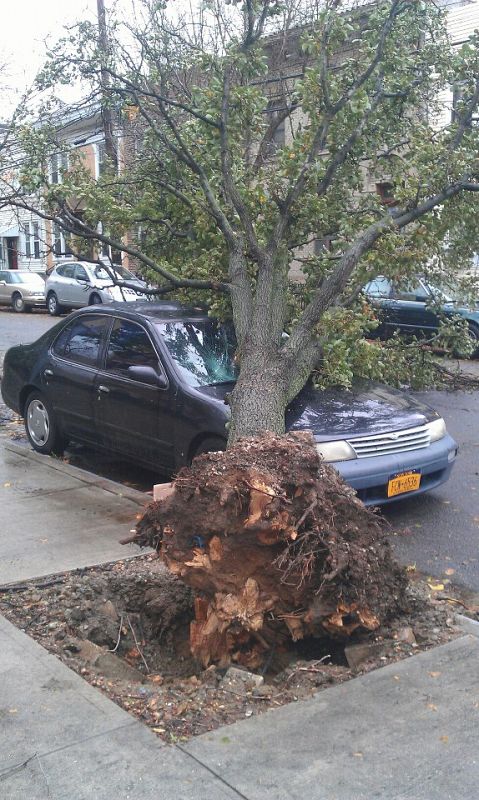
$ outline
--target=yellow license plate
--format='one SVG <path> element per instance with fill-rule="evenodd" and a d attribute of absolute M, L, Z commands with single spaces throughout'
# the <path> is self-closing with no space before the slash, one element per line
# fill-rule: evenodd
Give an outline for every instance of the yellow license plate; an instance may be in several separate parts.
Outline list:
<path fill-rule="evenodd" d="M 401 494 L 417 490 L 420 487 L 421 475 L 420 471 L 411 471 L 397 474 L 391 477 L 388 482 L 388 492 L 387 490 L 388 497 L 392 497 Z"/>

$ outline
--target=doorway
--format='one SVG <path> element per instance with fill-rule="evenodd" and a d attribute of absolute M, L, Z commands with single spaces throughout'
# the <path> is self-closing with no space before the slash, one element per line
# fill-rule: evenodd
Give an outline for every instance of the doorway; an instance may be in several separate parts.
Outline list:
<path fill-rule="evenodd" d="M 7 237 L 6 242 L 8 269 L 14 270 L 18 270 L 18 237 Z"/>

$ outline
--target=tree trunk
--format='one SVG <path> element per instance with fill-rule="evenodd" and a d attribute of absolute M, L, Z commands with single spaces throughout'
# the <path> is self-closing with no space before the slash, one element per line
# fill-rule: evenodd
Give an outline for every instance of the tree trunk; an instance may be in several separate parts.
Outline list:
<path fill-rule="evenodd" d="M 252 436 L 264 431 L 270 431 L 281 435 L 285 430 L 285 408 L 287 400 L 285 381 L 281 364 L 276 354 L 266 354 L 256 351 L 241 359 L 240 376 L 229 399 L 232 415 L 228 441 L 228 446 L 232 445 L 239 437 Z"/>

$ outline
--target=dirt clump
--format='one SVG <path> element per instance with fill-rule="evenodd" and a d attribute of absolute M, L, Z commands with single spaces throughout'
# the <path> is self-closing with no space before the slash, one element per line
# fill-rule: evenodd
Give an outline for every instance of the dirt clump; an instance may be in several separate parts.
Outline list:
<path fill-rule="evenodd" d="M 195 615 L 190 635 L 192 653 L 204 666 L 213 663 L 225 666 L 234 662 L 255 670 L 267 660 L 272 649 L 306 637 L 328 635 L 346 639 L 356 631 L 374 631 L 405 608 L 406 574 L 393 559 L 378 516 L 364 506 L 337 472 L 319 459 L 311 433 L 293 432 L 281 437 L 270 433 L 240 441 L 226 452 L 208 453 L 195 459 L 191 467 L 182 469 L 173 483 L 174 491 L 165 499 L 151 504 L 138 524 L 134 542 L 155 547 L 169 570 L 195 591 Z"/>

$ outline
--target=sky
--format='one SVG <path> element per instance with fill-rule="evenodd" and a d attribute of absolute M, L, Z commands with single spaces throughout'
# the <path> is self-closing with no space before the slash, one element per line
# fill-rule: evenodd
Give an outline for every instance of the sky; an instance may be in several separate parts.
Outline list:
<path fill-rule="evenodd" d="M 96 20 L 96 0 L 9 0 L 10 11 L 8 24 L 0 25 L 0 63 L 6 63 L 5 76 L 2 76 L 0 99 L 1 106 L 0 113 L 2 117 L 6 117 L 8 113 L 16 104 L 24 91 L 33 81 L 36 73 L 44 62 L 46 50 L 45 39 L 53 43 L 63 34 L 62 26 L 84 19 Z"/>

